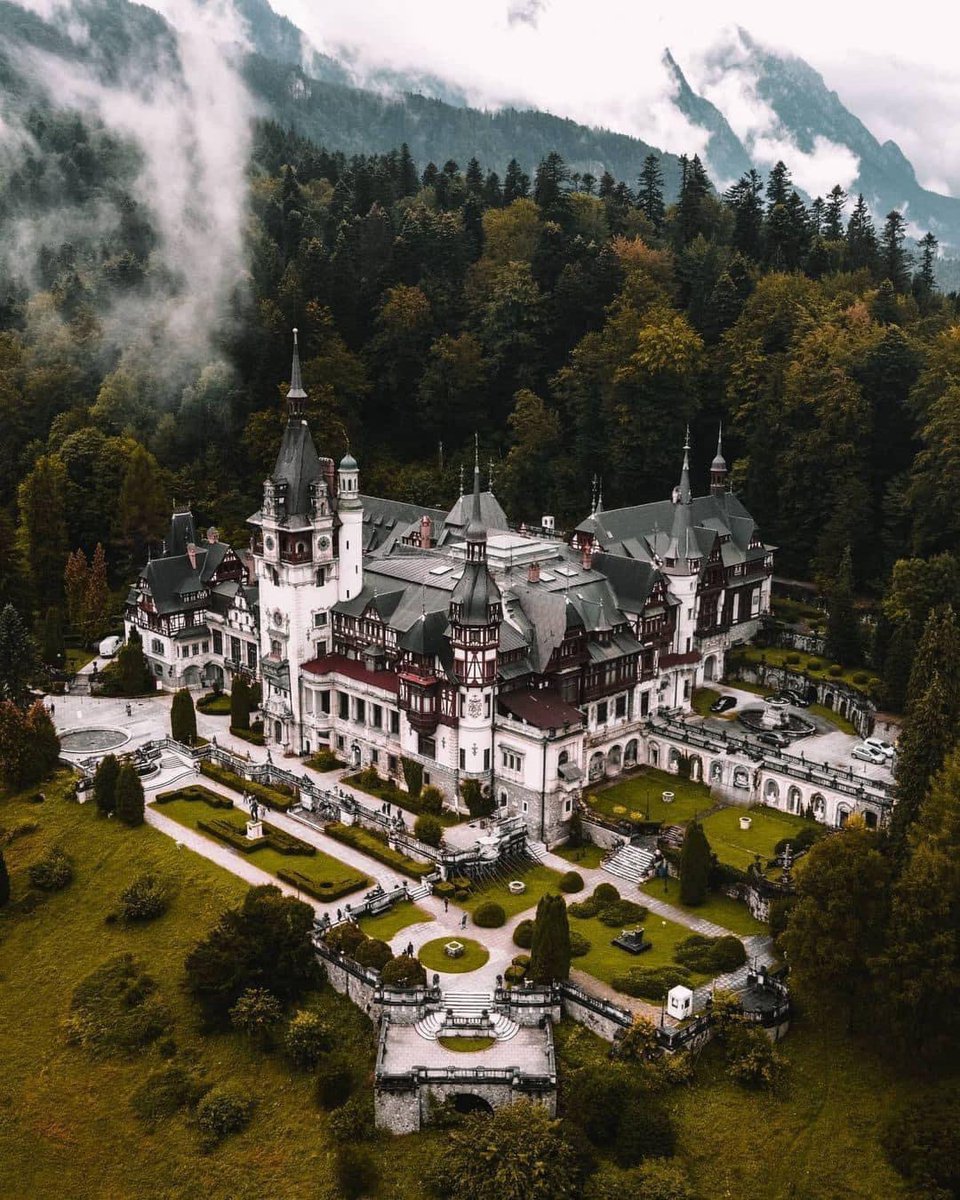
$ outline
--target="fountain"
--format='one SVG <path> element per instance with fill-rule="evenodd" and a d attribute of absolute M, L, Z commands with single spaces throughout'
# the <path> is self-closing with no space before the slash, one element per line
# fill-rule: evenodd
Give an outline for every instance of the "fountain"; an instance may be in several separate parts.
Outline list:
<path fill-rule="evenodd" d="M 791 739 L 796 739 L 808 736 L 816 732 L 816 725 L 807 718 L 791 712 L 783 701 L 769 701 L 761 707 L 752 707 L 744 709 L 738 713 L 738 721 L 752 733 L 764 733 L 773 731 L 782 734 Z"/>

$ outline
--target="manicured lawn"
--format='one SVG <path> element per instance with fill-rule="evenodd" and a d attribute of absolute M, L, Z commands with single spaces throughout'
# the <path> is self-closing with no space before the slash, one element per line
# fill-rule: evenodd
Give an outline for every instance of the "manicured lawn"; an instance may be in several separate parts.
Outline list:
<path fill-rule="evenodd" d="M 722 862 L 744 870 L 749 867 L 757 854 L 765 862 L 774 855 L 774 845 L 783 838 L 793 834 L 813 823 L 802 817 L 759 806 L 749 809 L 734 807 L 723 809 L 705 818 L 702 823 L 711 848 Z M 740 830 L 739 821 L 740 816 L 750 816 L 752 825 L 749 830 Z"/>
<path fill-rule="evenodd" d="M 586 797 L 587 803 L 604 816 L 614 819 L 628 819 L 635 813 L 634 820 L 646 820 L 649 811 L 649 820 L 684 825 L 697 814 L 704 813 L 716 804 L 706 785 L 690 781 L 656 768 L 642 767 L 628 778 L 602 790 L 590 792 Z M 668 804 L 663 804 L 662 795 L 664 791 L 673 792 L 674 800 Z"/>
<path fill-rule="evenodd" d="M 67 648 L 65 652 L 64 670 L 75 673 L 79 671 L 93 660 L 97 655 L 90 651 L 84 649 L 72 648 Z"/>
<path fill-rule="evenodd" d="M 830 661 L 824 657 L 779 647 L 751 647 L 736 649 L 734 660 L 748 663 L 752 666 L 756 667 L 762 664 L 779 667 L 787 667 L 796 673 L 805 673 L 815 680 L 835 679 L 863 692 L 867 693 L 870 680 L 874 678 L 869 671 L 859 667 L 844 667 L 840 675 L 834 676 L 829 675 Z M 867 680 L 861 683 L 855 682 L 853 677 L 859 674 L 867 675 Z M 798 660 L 787 663 L 787 655 Z"/>
<path fill-rule="evenodd" d="M 654 944 L 651 949 L 639 955 L 634 955 L 610 943 L 622 930 L 602 924 L 597 918 L 582 919 L 570 916 L 569 921 L 571 931 L 580 933 L 591 942 L 591 948 L 587 955 L 572 960 L 573 969 L 581 970 L 608 984 L 617 976 L 624 974 L 634 967 L 657 967 L 674 964 L 674 952 L 677 944 L 691 935 L 692 930 L 651 913 L 645 920 L 639 923 L 645 930 L 647 938 Z M 706 981 L 708 976 L 695 974 L 690 985 L 695 987 Z"/>
<path fill-rule="evenodd" d="M 479 969 L 489 960 L 489 952 L 485 946 L 472 938 L 444 936 L 425 943 L 418 952 L 417 957 L 428 971 L 455 973 L 466 973 Z M 455 958 L 444 954 L 444 946 L 454 940 L 464 946 L 464 954 Z"/>
<path fill-rule="evenodd" d="M 600 867 L 604 852 L 603 848 L 591 843 L 587 843 L 579 847 L 574 848 L 562 846 L 552 851 L 575 867 L 580 866 L 589 869 Z"/>
<path fill-rule="evenodd" d="M 346 891 L 338 891 L 338 895 L 345 895 L 370 886 L 370 880 L 352 868 L 320 850 L 313 855 L 282 854 L 269 847 L 264 847 L 247 856 L 253 864 L 274 875 L 283 870 L 296 872 L 304 876 L 319 888 L 325 882 L 333 883 L 335 891 L 353 879 L 355 886 Z M 198 820 L 216 818 L 225 820 L 240 832 L 244 831 L 247 819 L 246 813 L 236 810 L 213 808 L 202 802 L 175 799 L 163 804 L 158 811 L 183 825 L 200 833 L 220 846 L 225 844 L 198 827 Z"/>
<path fill-rule="evenodd" d="M 231 697 L 229 693 L 223 693 L 217 694 L 209 693 L 197 701 L 196 706 L 197 710 L 207 715 L 223 716 L 231 714 Z"/>
<path fill-rule="evenodd" d="M 676 878 L 652 880 L 640 887 L 640 892 L 668 902 L 692 916 L 710 921 L 742 936 L 768 933 L 768 926 L 753 918 L 745 904 L 721 893 L 710 893 L 705 903 L 695 907 L 681 904 L 679 897 L 679 882 Z"/>
<path fill-rule="evenodd" d="M 495 1044 L 496 1038 L 489 1036 L 444 1036 L 437 1039 L 440 1045 L 449 1050 L 457 1052 L 480 1052 L 488 1049 Z"/>
<path fill-rule="evenodd" d="M 694 711 L 699 715 L 705 717 L 711 715 L 710 711 L 710 707 L 714 702 L 720 698 L 720 693 L 713 689 L 704 687 L 696 689 L 693 694 L 691 703 Z"/>
<path fill-rule="evenodd" d="M 363 931 L 370 937 L 389 942 L 399 931 L 408 926 L 434 920 L 433 916 L 412 902 L 406 901 L 397 904 L 389 912 L 376 916 L 362 917 L 358 922 Z"/>
<path fill-rule="evenodd" d="M 315 1107 L 311 1074 L 291 1072 L 281 1054 L 264 1054 L 238 1034 L 201 1035 L 195 1008 L 182 988 L 186 954 L 226 908 L 238 904 L 248 886 L 241 880 L 148 826 L 133 830 L 99 817 L 93 804 L 79 806 L 65 800 L 66 778 L 45 784 L 46 803 L 38 805 L 0 795 L 0 823 L 8 829 L 29 820 L 40 828 L 5 847 L 15 905 L 27 891 L 26 867 L 55 845 L 65 846 L 73 861 L 75 879 L 63 892 L 50 895 L 30 913 L 0 909 L 0 1061 L 3 1065 L 0 1107 L 0 1194 L 13 1200 L 47 1197 L 75 1200 L 258 1200 L 267 1196 L 338 1200 L 343 1195 L 333 1176 L 333 1140 L 327 1130 L 327 1115 Z M 157 1048 L 115 1058 L 97 1058 L 65 1042 L 63 1023 L 76 985 L 112 956 L 129 951 L 157 983 L 159 997 L 171 1013 L 177 1062 L 193 1058 L 208 1085 L 230 1084 L 257 1102 L 250 1127 L 207 1154 L 200 1149 L 196 1132 L 182 1115 L 167 1118 L 151 1134 L 131 1110 L 131 1097 L 149 1073 L 164 1065 Z M 327 989 L 315 999 L 324 1018 L 361 1073 L 373 1070 L 373 1029 L 359 1010 Z M 168 882 L 172 902 L 166 914 L 142 927 L 104 921 L 132 879 L 149 870 Z M 397 1182 L 393 1195 L 412 1200 L 420 1194 L 418 1184 Z"/>
<path fill-rule="evenodd" d="M 377 785 L 368 785 L 361 782 L 359 773 L 341 777 L 341 783 L 374 798 L 381 803 L 385 801 L 395 808 L 402 809 L 413 817 L 424 814 L 425 809 L 407 793 L 384 781 Z M 458 814 L 449 809 L 445 809 L 439 814 L 434 814 L 444 827 L 450 827 L 471 819 L 467 813 Z"/>
<path fill-rule="evenodd" d="M 526 891 L 519 895 L 511 894 L 506 885 L 497 884 L 481 890 L 472 890 L 467 900 L 455 902 L 472 914 L 479 905 L 488 901 L 494 901 L 503 907 L 508 920 L 513 916 L 537 904 L 542 896 L 547 893 L 560 894 L 559 881 L 562 875 L 548 867 L 538 864 L 533 866 L 520 877 L 526 885 Z"/>

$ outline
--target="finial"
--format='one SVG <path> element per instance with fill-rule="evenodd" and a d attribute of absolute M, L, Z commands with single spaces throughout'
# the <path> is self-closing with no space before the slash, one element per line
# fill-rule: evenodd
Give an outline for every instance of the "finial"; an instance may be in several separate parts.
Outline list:
<path fill-rule="evenodd" d="M 302 410 L 302 406 L 300 402 L 306 399 L 306 394 L 302 385 L 298 343 L 298 329 L 293 327 L 293 350 L 290 385 L 287 395 L 289 417 L 299 416 Z"/>
<path fill-rule="evenodd" d="M 602 493 L 603 481 L 602 476 L 600 476 L 598 482 L 598 487 L 596 507 L 595 511 L 598 514 L 602 512 L 603 506 L 603 491 Z"/>
<path fill-rule="evenodd" d="M 475 474 L 479 476 L 479 440 L 478 433 L 475 431 Z"/>
<path fill-rule="evenodd" d="M 718 430 L 717 457 L 722 457 L 722 418 L 719 423 Z"/>
<path fill-rule="evenodd" d="M 464 466 L 461 462 L 459 470 L 459 494 L 462 499 L 464 493 Z"/>
<path fill-rule="evenodd" d="M 488 459 L 488 491 L 492 493 L 493 492 L 494 470 L 494 463 L 492 457 Z"/>
<path fill-rule="evenodd" d="M 596 514 L 596 506 L 597 502 L 596 498 L 597 494 L 597 476 L 594 472 L 591 482 L 591 515 Z"/>
<path fill-rule="evenodd" d="M 688 423 L 686 426 L 685 435 L 684 450 L 689 451 L 690 447 L 690 428 Z"/>

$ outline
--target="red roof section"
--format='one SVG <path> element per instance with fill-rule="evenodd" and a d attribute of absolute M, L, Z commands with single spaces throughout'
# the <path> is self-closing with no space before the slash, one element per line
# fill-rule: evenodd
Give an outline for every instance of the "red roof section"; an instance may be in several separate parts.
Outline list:
<path fill-rule="evenodd" d="M 563 700 L 558 692 L 548 689 L 533 691 L 517 691 L 499 695 L 499 702 L 509 713 L 537 728 L 550 729 L 583 725 L 583 716 L 580 711 Z"/>
<path fill-rule="evenodd" d="M 399 687 L 398 677 L 395 673 L 387 671 L 373 671 L 364 666 L 362 662 L 348 658 L 340 654 L 332 654 L 303 663 L 303 670 L 318 676 L 339 675 L 387 692 L 396 693 Z"/>

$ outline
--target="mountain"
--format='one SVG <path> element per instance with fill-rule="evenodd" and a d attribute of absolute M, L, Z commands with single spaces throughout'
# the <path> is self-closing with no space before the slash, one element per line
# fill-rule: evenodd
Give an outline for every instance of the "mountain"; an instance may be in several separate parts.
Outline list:
<path fill-rule="evenodd" d="M 677 86 L 672 103 L 691 123 L 711 133 L 706 152 L 710 169 L 719 180 L 735 180 L 754 166 L 746 149 L 718 107 L 693 90 L 669 49 L 663 54 L 663 63 Z"/>

